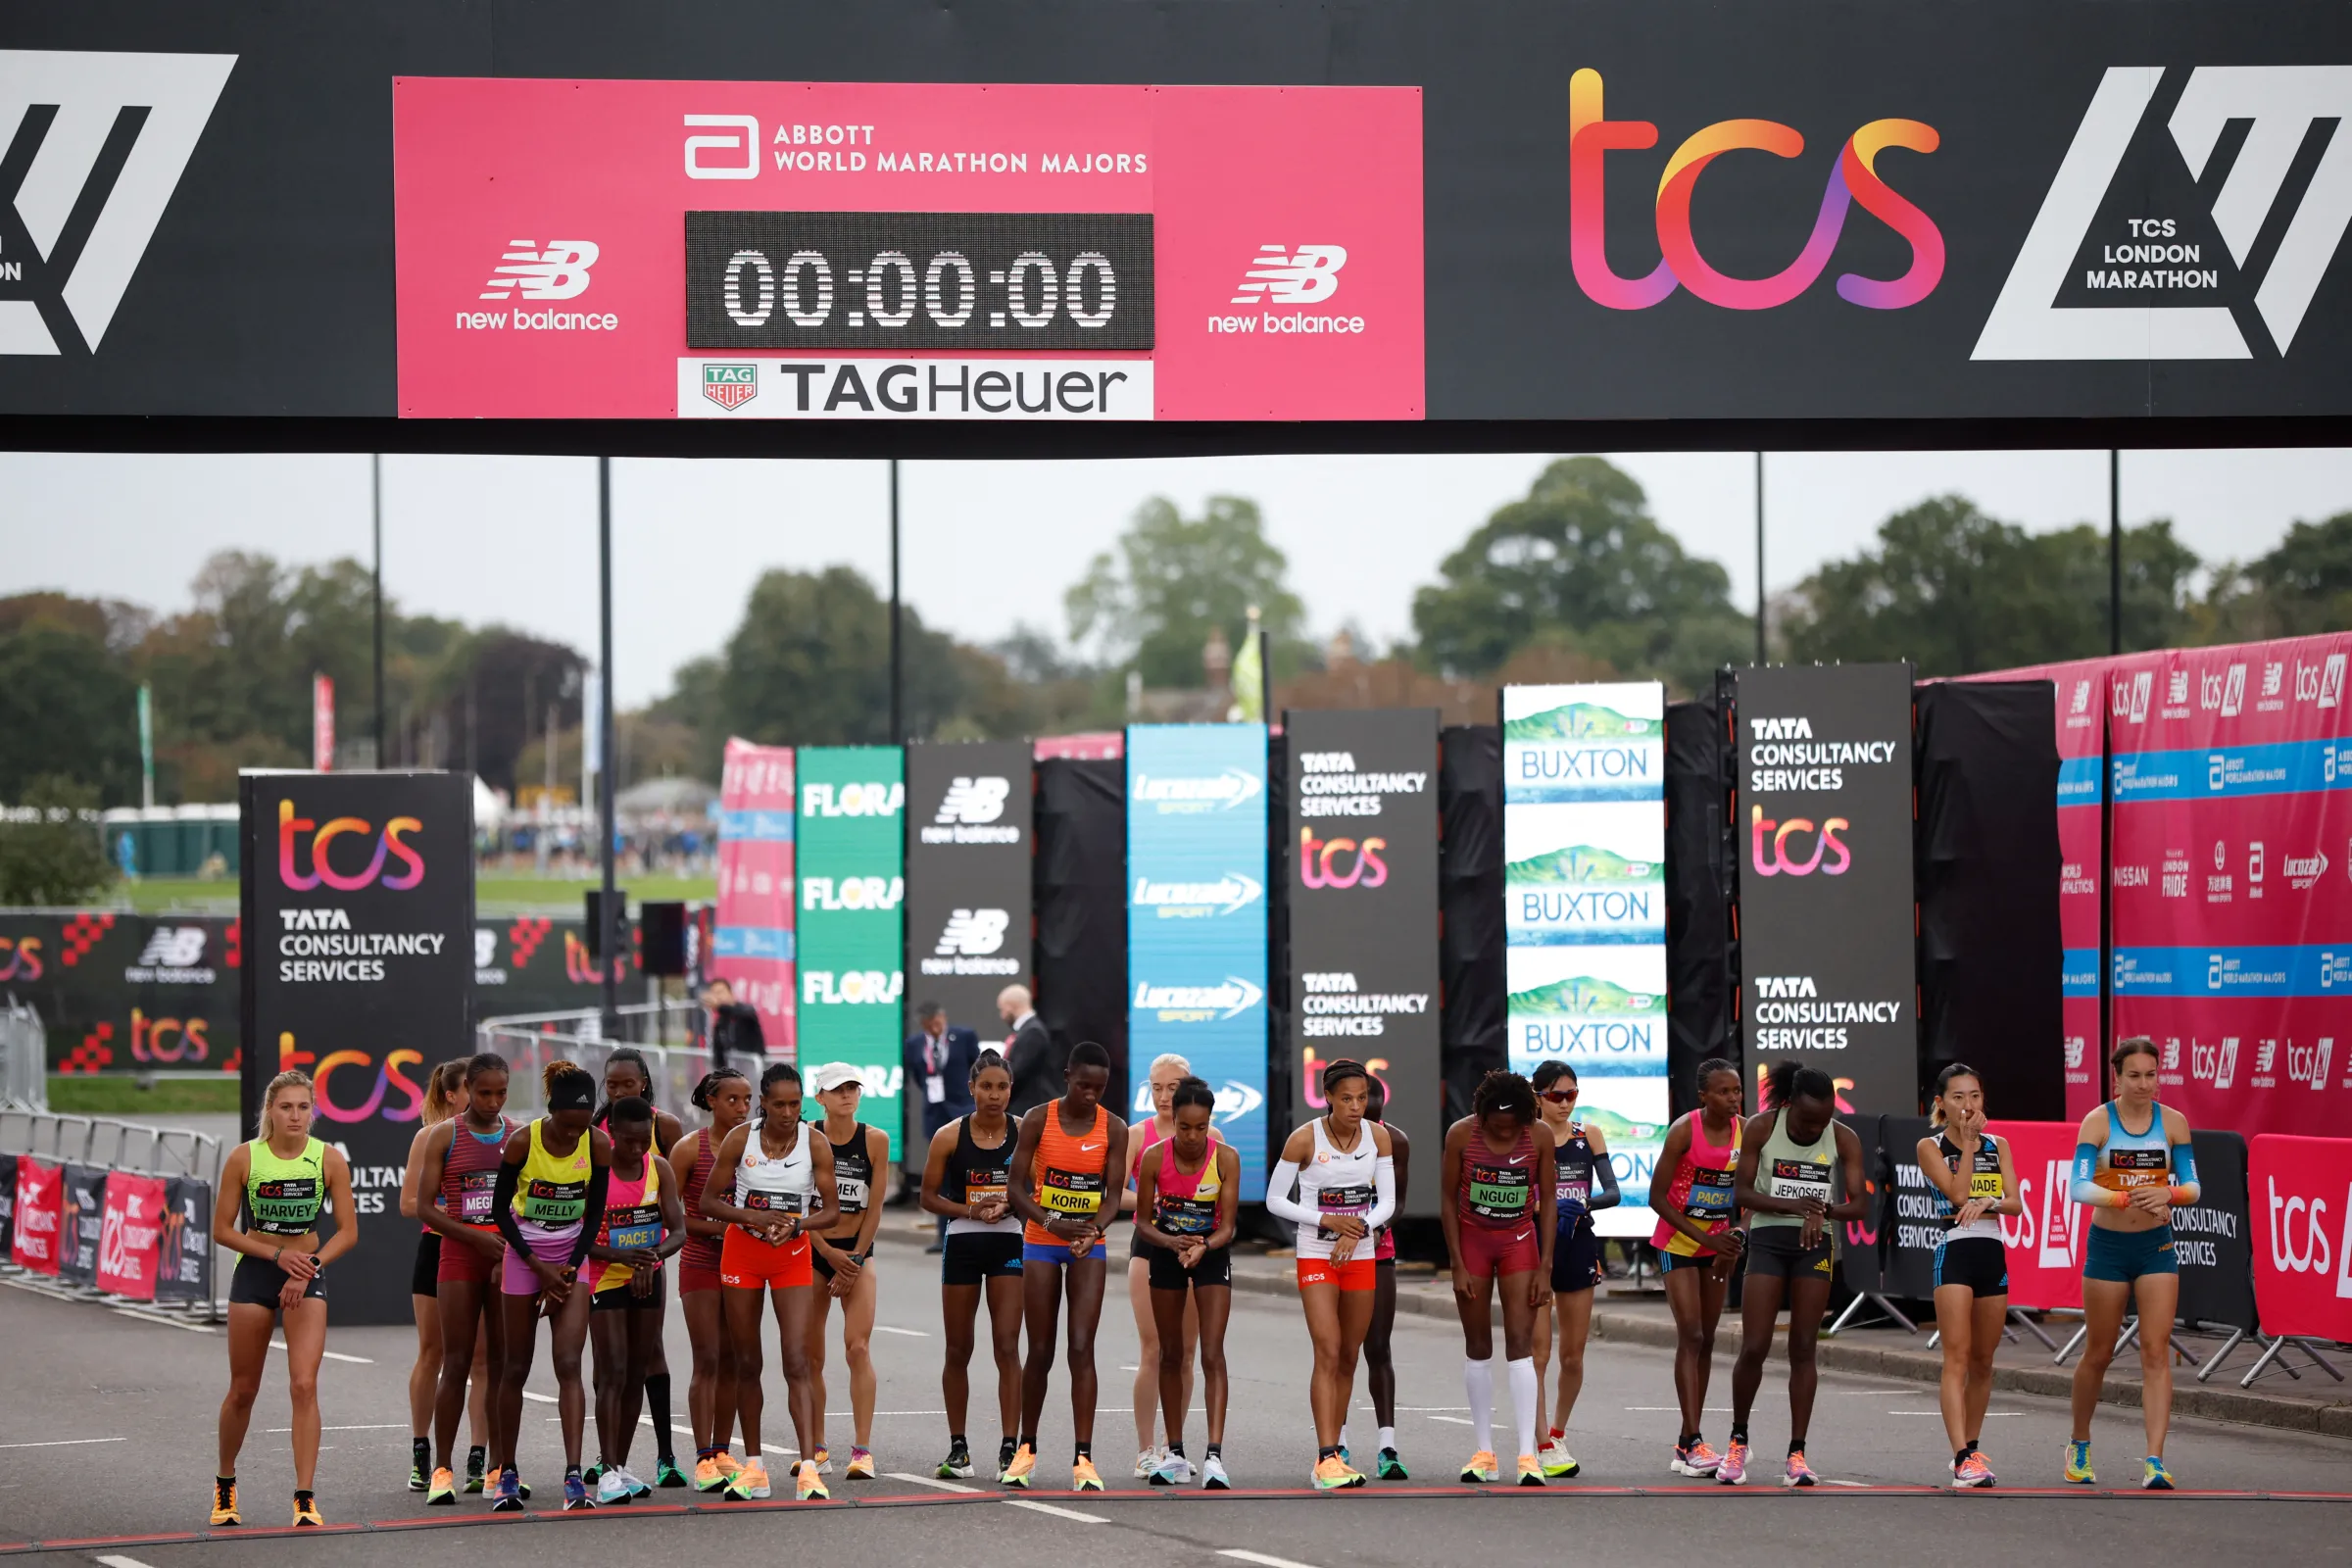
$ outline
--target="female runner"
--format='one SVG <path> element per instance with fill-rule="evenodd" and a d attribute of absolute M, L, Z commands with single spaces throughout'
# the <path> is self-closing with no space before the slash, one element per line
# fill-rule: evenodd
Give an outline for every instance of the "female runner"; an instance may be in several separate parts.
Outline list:
<path fill-rule="evenodd" d="M 2159 1052 L 2146 1036 L 2123 1040 L 2110 1058 L 2116 1097 L 2082 1121 L 2072 1185 L 2072 1200 L 2094 1208 L 2082 1264 L 2086 1340 L 2072 1385 L 2073 1434 L 2063 1470 L 2066 1482 L 2089 1486 L 2096 1481 L 2088 1458 L 2091 1420 L 2127 1309 L 2135 1308 L 2141 1325 L 2142 1407 L 2147 1448 L 2140 1481 L 2144 1490 L 2172 1491 L 2175 1483 L 2163 1457 L 2173 1395 L 2170 1344 L 2178 1306 L 2179 1279 L 2170 1209 L 2196 1201 L 2200 1192 L 2187 1118 L 2157 1102 Z"/>
<path fill-rule="evenodd" d="M 753 1098 L 751 1082 L 736 1068 L 722 1067 L 707 1074 L 692 1093 L 691 1102 L 711 1117 L 710 1127 L 688 1134 L 670 1149 L 670 1162 L 680 1190 L 687 1236 L 680 1257 L 679 1293 L 694 1360 L 689 1392 L 689 1419 L 697 1446 L 693 1485 L 698 1492 L 717 1492 L 740 1467 L 729 1452 L 736 1408 L 732 1343 L 723 1306 L 720 1279 L 721 1249 L 728 1226 L 702 1213 L 701 1200 L 720 1144 L 749 1118 Z"/>
<path fill-rule="evenodd" d="M 837 1216 L 837 1192 L 830 1146 L 802 1121 L 803 1091 L 799 1072 L 790 1064 L 774 1063 L 761 1073 L 760 1118 L 733 1130 L 720 1144 L 701 1199 L 704 1216 L 728 1223 L 722 1250 L 721 1278 L 734 1362 L 737 1408 L 746 1458 L 726 1484 L 725 1495 L 739 1499 L 766 1498 L 770 1492 L 760 1429 L 764 1403 L 760 1327 L 763 1296 L 772 1301 L 799 1459 L 794 1468 L 799 1499 L 828 1497 L 810 1454 L 813 1435 L 808 1344 L 811 1270 L 808 1232 L 826 1230 Z"/>
<path fill-rule="evenodd" d="M 1267 1212 L 1296 1225 L 1297 1274 L 1314 1357 L 1309 1398 L 1319 1454 L 1310 1478 L 1319 1491 L 1361 1488 L 1367 1481 L 1343 1455 L 1342 1436 L 1350 1403 L 1357 1358 L 1372 1319 L 1377 1279 L 1374 1234 L 1393 1217 L 1397 1202 L 1394 1147 L 1388 1128 L 1366 1119 L 1370 1078 L 1362 1063 L 1344 1057 L 1327 1064 L 1320 1079 L 1327 1113 L 1289 1135 L 1267 1186 Z"/>
<path fill-rule="evenodd" d="M 875 1177 L 890 1165 L 889 1134 L 857 1120 L 864 1081 L 858 1067 L 834 1061 L 814 1068 L 811 1083 L 825 1115 L 820 1130 L 831 1148 L 838 1202 L 837 1217 L 826 1231 L 810 1233 L 814 1290 L 810 1294 L 808 1340 L 813 1461 L 819 1475 L 831 1471 L 824 1430 L 826 1407 L 826 1327 L 830 1303 L 840 1301 L 854 1423 L 854 1440 L 846 1479 L 873 1480 L 876 1467 L 869 1447 L 877 1383 L 869 1352 L 877 1302 L 878 1277 L 870 1266 L 882 1206 L 874 1198 Z"/>
<path fill-rule="evenodd" d="M 1157 1370 L 1161 1408 L 1167 1412 L 1167 1450 L 1162 1462 L 1150 1478 L 1153 1485 L 1181 1485 L 1192 1475 L 1183 1450 L 1183 1423 L 1190 1401 L 1183 1387 L 1191 1367 L 1182 1327 L 1189 1303 L 1197 1315 L 1208 1434 L 1200 1473 L 1204 1490 L 1230 1490 L 1230 1480 L 1220 1457 L 1229 1396 L 1224 1343 L 1232 1297 L 1230 1245 L 1237 1229 L 1240 1182 L 1239 1153 L 1213 1137 L 1214 1091 L 1204 1080 L 1187 1076 L 1171 1092 L 1174 1130 L 1146 1151 L 1138 1171 L 1137 1229 L 1149 1251 L 1150 1291 L 1159 1332 Z"/>
<path fill-rule="evenodd" d="M 1545 1484 L 1535 1445 L 1542 1390 L 1533 1355 L 1534 1324 L 1548 1309 L 1556 1222 L 1556 1158 L 1550 1131 L 1543 1124 L 1531 1085 L 1514 1072 L 1489 1072 L 1473 1096 L 1473 1113 L 1449 1127 L 1442 1154 L 1442 1189 L 1451 1197 L 1441 1208 L 1466 1350 L 1464 1381 L 1478 1448 L 1459 1473 L 1462 1482 L 1492 1482 L 1499 1478 L 1491 1437 L 1494 1395 L 1492 1320 L 1497 1285 L 1504 1318 L 1505 1354 L 1518 1437 L 1517 1481 L 1522 1487 Z"/>
<path fill-rule="evenodd" d="M 943 1324 L 946 1340 L 942 1394 L 950 1430 L 950 1451 L 935 1472 L 940 1480 L 970 1479 L 975 1471 L 965 1432 L 969 1396 L 969 1366 L 980 1299 L 986 1294 L 996 1367 L 1001 1439 L 995 1476 L 1000 1485 L 1015 1454 L 1021 1390 L 1020 1339 L 1023 1308 L 1022 1221 L 1011 1211 L 1007 1187 L 1017 1132 L 1006 1113 L 1013 1087 L 1009 1069 L 998 1051 L 984 1048 L 976 1056 L 969 1080 L 975 1110 L 942 1128 L 932 1141 L 921 1181 L 921 1206 L 946 1220 L 941 1272 Z"/>
<path fill-rule="evenodd" d="M 229 1387 L 219 1415 L 219 1459 L 210 1523 L 217 1528 L 242 1523 L 234 1470 L 278 1321 L 287 1350 L 295 1476 L 292 1525 L 311 1528 L 323 1524 L 313 1491 L 321 1429 L 317 1385 L 327 1324 L 323 1271 L 358 1243 L 357 1212 L 348 1164 L 341 1153 L 311 1135 L 315 1099 L 311 1080 L 300 1071 L 280 1072 L 266 1088 L 259 1137 L 237 1148 L 223 1164 L 213 1225 L 213 1243 L 240 1253 L 228 1292 Z M 316 1230 L 321 1207 L 331 1207 L 335 1231 L 322 1247 Z"/>
<path fill-rule="evenodd" d="M 589 1250 L 591 1287 L 590 1332 L 596 1348 L 595 1393 L 600 1460 L 599 1504 L 626 1503 L 653 1491 L 626 1464 L 663 1320 L 663 1261 L 684 1244 L 683 1210 L 672 1177 L 664 1180 L 665 1163 L 653 1150 L 657 1112 L 646 1100 L 632 1095 L 607 1106 L 607 1133 L 612 1141 L 612 1162 L 604 1216 Z"/>
<path fill-rule="evenodd" d="M 1990 1488 L 1996 1477 L 1979 1447 L 1990 1393 L 1994 1355 L 2004 1332 L 2008 1295 L 2004 1240 L 1997 1216 L 2023 1212 L 2008 1144 L 1986 1132 L 1982 1078 L 1967 1064 L 1951 1063 L 1938 1074 L 1932 1110 L 1933 1134 L 1919 1142 L 1915 1153 L 1919 1167 L 1937 1194 L 1936 1215 L 1947 1222 L 1936 1250 L 1933 1295 L 1943 1355 L 1938 1401 L 1954 1453 L 1951 1470 L 1954 1489 Z"/>
<path fill-rule="evenodd" d="M 1836 1084 L 1827 1073 L 1790 1059 L 1771 1066 L 1765 1079 L 1769 1107 L 1746 1121 L 1735 1183 L 1735 1200 L 1749 1215 L 1740 1346 L 1733 1376 L 1734 1402 L 1731 1438 L 1715 1478 L 1726 1485 L 1742 1485 L 1746 1477 L 1749 1416 L 1784 1300 L 1789 1310 L 1788 1352 L 1791 1434 L 1782 1485 L 1803 1489 L 1819 1482 L 1806 1460 L 1805 1446 L 1817 1386 L 1816 1344 L 1831 1293 L 1835 1264 L 1835 1226 L 1865 1213 L 1866 1193 L 1859 1137 L 1836 1118 Z"/>
<path fill-rule="evenodd" d="M 503 1113 L 510 1083 L 509 1063 L 496 1054 L 481 1054 L 464 1062 L 463 1109 L 431 1130 L 414 1160 L 420 1191 L 437 1195 L 418 1214 L 442 1241 L 435 1285 L 443 1353 L 435 1400 L 433 1468 L 426 1504 L 453 1507 L 459 1484 L 451 1468 L 460 1414 L 468 1407 L 468 1386 L 482 1412 L 466 1461 L 466 1491 L 495 1490 L 499 1473 L 512 1459 L 501 1444 L 495 1393 L 505 1358 L 505 1327 L 495 1289 L 506 1248 L 493 1213 L 497 1173 L 515 1123 Z M 517 1497 L 527 1499 L 528 1492 L 517 1481 Z"/>
<path fill-rule="evenodd" d="M 1144 1152 L 1168 1137 L 1173 1129 L 1173 1096 L 1177 1085 L 1192 1074 L 1187 1058 L 1169 1052 L 1153 1058 L 1148 1075 L 1152 1115 L 1135 1124 L 1129 1135 L 1129 1169 L 1121 1200 L 1121 1210 L 1135 1216 L 1127 1265 L 1127 1290 L 1139 1339 L 1139 1360 L 1131 1403 L 1138 1435 L 1139 1451 L 1134 1472 L 1138 1480 L 1154 1477 L 1169 1456 L 1153 1436 L 1158 1403 L 1159 1335 L 1150 1284 L 1152 1256 L 1143 1241 L 1137 1178 Z M 1182 1377 L 1187 1410 L 1193 1388 L 1193 1353 L 1200 1335 L 1197 1310 L 1188 1295 L 1183 1307 L 1184 1339 Z M 1189 1464 L 1177 1468 L 1189 1480 Z"/>
<path fill-rule="evenodd" d="M 1400 1481 L 1410 1479 L 1396 1445 L 1396 1374 L 1393 1356 L 1393 1333 L 1396 1307 L 1396 1232 L 1393 1220 L 1377 1231 L 1373 1311 L 1361 1351 L 1378 1430 L 1377 1478 Z M 1409 1187 L 1410 1140 L 1402 1129 L 1385 1123 L 1385 1085 L 1378 1077 L 1368 1078 L 1367 1119 L 1384 1127 L 1392 1143 L 1396 1212 L 1401 1213 Z M 1345 1423 L 1341 1433 L 1341 1460 L 1350 1463 Z"/>
<path fill-rule="evenodd" d="M 499 1386 L 497 1448 L 508 1458 L 493 1504 L 494 1511 L 519 1511 L 522 1505 L 516 1469 L 524 1389 L 534 1355 L 537 1319 L 548 1316 L 565 1465 L 564 1509 L 593 1508 L 580 1467 L 586 1397 L 579 1371 L 591 1293 L 579 1287 L 578 1273 L 603 1217 L 611 1169 L 611 1140 L 592 1126 L 596 1081 L 574 1063 L 560 1059 L 547 1063 L 542 1075 L 547 1113 L 509 1137 L 496 1177 L 492 1213 L 508 1244 L 501 1274 L 500 1309 L 504 1320 L 506 1355 Z"/>
<path fill-rule="evenodd" d="M 1559 1362 L 1558 1390 L 1551 1422 L 1540 1458 L 1546 1478 L 1573 1478 L 1582 1468 L 1565 1446 L 1566 1429 L 1581 1390 L 1595 1288 L 1602 1278 L 1602 1252 L 1591 1214 L 1617 1205 L 1622 1199 L 1602 1135 L 1576 1118 L 1575 1109 L 1581 1093 L 1577 1073 L 1564 1061 L 1546 1060 L 1537 1066 L 1532 1081 L 1543 1119 L 1554 1139 L 1556 1232 L 1550 1274 L 1555 1311 L 1536 1324 L 1536 1361 L 1540 1384 L 1553 1342 L 1556 1322 Z"/>
<path fill-rule="evenodd" d="M 670 1401 L 670 1374 L 661 1334 L 654 1335 L 650 1362 L 644 1376 L 643 1398 L 653 1424 L 657 1452 L 656 1487 L 684 1488 L 689 1480 L 676 1464 Z M 610 1135 L 609 1119 L 612 1107 L 623 1099 L 638 1098 L 653 1105 L 653 1080 L 650 1068 L 640 1051 L 624 1046 L 609 1054 L 603 1071 L 604 1102 L 596 1113 L 595 1124 Z M 654 1157 L 663 1160 L 685 1136 L 678 1118 L 654 1105 Z M 598 1348 L 597 1378 L 603 1381 L 602 1343 L 591 1336 Z M 601 1460 L 585 1478 L 597 1485 L 603 1465 Z"/>
<path fill-rule="evenodd" d="M 443 1356 L 436 1288 L 442 1237 L 420 1215 L 431 1200 L 420 1200 L 421 1152 L 434 1127 L 452 1117 L 455 1100 L 462 1094 L 466 1060 L 454 1058 L 437 1066 L 427 1078 L 419 1125 L 404 1166 L 400 1204 L 401 1216 L 418 1221 L 419 1233 L 412 1276 L 412 1311 L 417 1335 L 417 1354 L 409 1375 L 413 1461 L 408 1490 L 427 1491 L 431 1461 L 431 1429 L 438 1376 Z M 471 1411 L 473 1436 L 478 1448 L 481 1441 L 481 1392 L 476 1388 Z"/>
<path fill-rule="evenodd" d="M 1660 1217 L 1652 1236 L 1677 1332 L 1674 1372 L 1681 1426 L 1669 1469 L 1673 1474 L 1712 1478 L 1721 1464 L 1720 1456 L 1703 1442 L 1700 1428 L 1718 1326 L 1730 1278 L 1746 1238 L 1736 1228 L 1735 1179 L 1740 1151 L 1743 1086 L 1738 1068 L 1719 1058 L 1708 1058 L 1696 1071 L 1700 1107 L 1674 1122 L 1663 1141 L 1655 1168 L 1673 1172 L 1670 1182 L 1650 1184 L 1650 1206 Z"/>

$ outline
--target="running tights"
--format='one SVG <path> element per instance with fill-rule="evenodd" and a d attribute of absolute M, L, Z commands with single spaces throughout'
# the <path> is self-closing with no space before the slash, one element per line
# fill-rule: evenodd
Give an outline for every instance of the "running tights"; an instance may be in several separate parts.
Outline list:
<path fill-rule="evenodd" d="M 1537 1412 L 1541 1385 L 1532 1357 L 1506 1362 L 1520 1455 L 1535 1454 Z M 1464 1386 L 1479 1451 L 1494 1452 L 1492 1431 L 1494 1396 L 1493 1360 L 1464 1359 Z"/>

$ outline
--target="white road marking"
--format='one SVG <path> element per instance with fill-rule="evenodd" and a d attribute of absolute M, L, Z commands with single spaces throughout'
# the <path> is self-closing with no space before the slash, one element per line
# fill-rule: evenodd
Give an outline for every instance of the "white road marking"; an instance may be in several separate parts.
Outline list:
<path fill-rule="evenodd" d="M 204 1334 L 212 1334 L 218 1332 L 213 1325 L 186 1321 L 164 1314 L 125 1306 L 116 1306 L 111 1308 L 116 1314 L 136 1320 Z"/>
<path fill-rule="evenodd" d="M 961 1494 L 978 1494 L 982 1489 L 957 1482 L 922 1476 L 907 1472 L 887 1472 L 886 1477 L 946 1492 Z"/>
<path fill-rule="evenodd" d="M 1626 1406 L 1626 1411 L 1639 1413 L 1679 1413 L 1679 1406 Z M 1731 1413 L 1731 1407 L 1703 1406 L 1704 1413 Z"/>
<path fill-rule="evenodd" d="M 553 1404 L 559 1402 L 556 1396 L 525 1389 L 522 1396 L 526 1400 Z"/>
<path fill-rule="evenodd" d="M 1430 1420 L 1469 1426 L 1475 1423 L 1469 1418 L 1439 1414 L 1432 1414 Z"/>
<path fill-rule="evenodd" d="M 1819 1485 L 1857 1489 L 1865 1489 L 1871 1484 L 1858 1481 L 1824 1478 L 1819 1478 Z"/>
<path fill-rule="evenodd" d="M 138 1559 L 119 1554 L 104 1554 L 96 1557 L 95 1561 L 104 1568 L 149 1568 L 151 1566 Z"/>
<path fill-rule="evenodd" d="M 354 1364 L 370 1365 L 375 1364 L 372 1359 L 330 1350 L 321 1349 L 320 1353 L 324 1358 Z M 270 1343 L 270 1348 L 283 1351 L 289 1348 L 283 1339 L 272 1339 Z"/>
<path fill-rule="evenodd" d="M 1022 1498 L 1006 1498 L 1004 1504 L 1076 1522 L 1098 1524 L 1109 1522 L 1104 1516 L 1094 1515 L 1040 1501 Z"/>
<path fill-rule="evenodd" d="M 387 1423 L 368 1425 L 327 1425 L 320 1428 L 321 1432 L 384 1430 L 406 1429 L 409 1423 Z M 291 1433 L 291 1427 L 280 1429 L 265 1429 L 269 1435 L 281 1435 Z"/>
<path fill-rule="evenodd" d="M 899 1335 L 905 1337 L 927 1338 L 931 1337 L 927 1331 L 904 1328 L 881 1324 L 877 1324 L 872 1327 L 875 1333 Z"/>
<path fill-rule="evenodd" d="M 1262 1568 L 1312 1568 L 1312 1566 L 1293 1560 L 1241 1548 L 1223 1548 L 1218 1550 L 1217 1555 L 1258 1565 Z"/>
<path fill-rule="evenodd" d="M 83 1446 L 123 1442 L 128 1440 L 122 1437 L 105 1437 L 84 1439 L 0 1444 L 0 1449 L 16 1449 L 70 1446 Z"/>

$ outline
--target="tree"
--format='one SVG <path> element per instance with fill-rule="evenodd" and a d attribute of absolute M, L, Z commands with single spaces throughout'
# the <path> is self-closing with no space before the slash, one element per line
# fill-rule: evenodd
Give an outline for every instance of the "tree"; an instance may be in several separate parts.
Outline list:
<path fill-rule="evenodd" d="M 0 633 L 0 802 L 21 803 L 35 778 L 58 773 L 91 787 L 93 803 L 135 804 L 141 799 L 135 684 L 103 640 L 65 617 L 42 617 Z"/>
<path fill-rule="evenodd" d="M 98 804 L 96 789 L 54 774 L 27 781 L 10 814 L 0 821 L 0 905 L 15 907 L 69 906 L 80 903 L 105 887 L 115 874 L 101 844 L 97 823 L 84 818 Z"/>
<path fill-rule="evenodd" d="M 1201 516 L 1186 520 L 1171 502 L 1156 497 L 1141 506 L 1113 551 L 1095 556 L 1084 578 L 1064 595 L 1072 643 L 1096 643 L 1112 663 L 1132 662 L 1149 686 L 1196 687 L 1201 679 L 1201 653 L 1212 627 L 1222 628 L 1229 646 L 1238 647 L 1253 604 L 1276 649 L 1277 671 L 1311 662 L 1312 650 L 1302 645 L 1304 606 L 1286 584 L 1287 557 L 1266 538 L 1257 504 L 1242 497 L 1211 496 Z"/>
<path fill-rule="evenodd" d="M 1441 564 L 1443 582 L 1418 590 L 1412 612 L 1423 665 L 1458 677 L 1494 673 L 1522 648 L 1553 643 L 1630 675 L 1663 678 L 1685 692 L 1700 689 L 1721 663 L 1743 661 L 1752 647 L 1752 623 L 1730 603 L 1728 573 L 1716 563 L 1691 556 L 1650 516 L 1640 483 L 1601 458 L 1588 456 L 1555 461 L 1536 479 L 1525 499 L 1502 506 Z"/>
<path fill-rule="evenodd" d="M 817 573 L 772 570 L 762 574 L 751 593 L 742 623 L 726 645 L 724 667 L 717 684 L 717 712 L 724 732 L 770 744 L 884 744 L 889 742 L 889 608 L 861 574 L 844 565 Z M 952 656 L 952 638 L 924 627 L 917 612 L 903 611 L 904 716 L 909 738 L 930 737 L 956 710 L 961 686 Z"/>
<path fill-rule="evenodd" d="M 2229 641 L 2312 634 L 2352 628 L 2352 511 L 2311 524 L 2297 520 L 2278 547 L 2244 566 L 2226 565 L 2218 569 L 2201 617 L 2208 640 Z"/>

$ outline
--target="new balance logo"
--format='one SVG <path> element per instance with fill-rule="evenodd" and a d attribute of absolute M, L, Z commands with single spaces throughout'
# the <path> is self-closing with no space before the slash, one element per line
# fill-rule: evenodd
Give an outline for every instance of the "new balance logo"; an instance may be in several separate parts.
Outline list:
<path fill-rule="evenodd" d="M 590 270 L 600 257 L 600 247 L 594 242 L 582 240 L 554 240 L 541 249 L 531 239 L 514 239 L 477 297 L 488 302 L 511 300 L 518 288 L 524 301 L 552 301 L 575 298 L 586 291 L 591 283 Z"/>
<path fill-rule="evenodd" d="M 203 926 L 159 926 L 154 930 L 137 962 L 141 966 L 183 968 L 194 966 L 202 961 L 207 934 Z"/>
<path fill-rule="evenodd" d="M 1009 923 L 1008 911 L 999 908 L 956 908 L 952 913 L 934 950 L 941 956 L 983 956 L 995 953 L 1003 946 Z"/>
<path fill-rule="evenodd" d="M 1002 777 L 958 777 L 953 780 L 935 818 L 939 824 L 982 824 L 996 821 L 1002 814 L 1009 794 L 1009 781 Z"/>
<path fill-rule="evenodd" d="M 1312 305 L 1329 299 L 1339 290 L 1339 272 L 1348 257 L 1345 247 L 1333 245 L 1303 245 L 1289 253 L 1279 244 L 1263 245 L 1232 300 L 1231 304 Z"/>
<path fill-rule="evenodd" d="M 230 74 L 236 56 L 0 50 L 0 170 L 17 172 L 14 188 L 0 187 L 0 355 L 76 355 L 94 352 L 112 322 Z"/>

